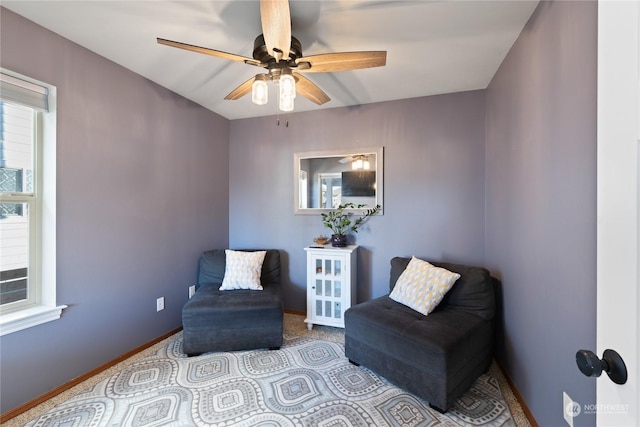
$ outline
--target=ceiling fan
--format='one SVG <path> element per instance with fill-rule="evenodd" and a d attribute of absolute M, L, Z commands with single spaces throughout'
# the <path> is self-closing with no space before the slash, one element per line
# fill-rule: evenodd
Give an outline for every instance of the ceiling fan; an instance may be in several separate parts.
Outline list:
<path fill-rule="evenodd" d="M 291 35 L 291 20 L 288 0 L 260 0 L 260 11 L 263 34 L 259 35 L 254 42 L 253 58 L 161 38 L 156 38 L 159 44 L 165 45 L 264 68 L 268 72 L 259 74 L 241 84 L 226 96 L 224 100 L 236 100 L 251 92 L 253 103 L 266 105 L 268 92 L 267 81 L 273 81 L 279 84 L 279 104 L 281 111 L 293 111 L 293 100 L 298 93 L 316 104 L 321 105 L 331 100 L 316 84 L 301 73 L 331 72 L 344 71 L 383 66 L 386 64 L 386 51 L 366 51 L 327 53 L 303 57 L 301 43 Z"/>

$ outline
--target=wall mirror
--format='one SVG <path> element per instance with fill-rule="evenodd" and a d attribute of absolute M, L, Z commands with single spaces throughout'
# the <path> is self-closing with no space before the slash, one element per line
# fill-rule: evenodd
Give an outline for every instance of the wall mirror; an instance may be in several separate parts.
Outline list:
<path fill-rule="evenodd" d="M 341 150 L 302 152 L 294 153 L 294 214 L 317 214 L 327 211 L 345 203 L 364 204 L 369 208 L 380 205 L 382 215 L 383 199 L 383 147 Z M 354 209 L 355 212 L 363 209 Z"/>

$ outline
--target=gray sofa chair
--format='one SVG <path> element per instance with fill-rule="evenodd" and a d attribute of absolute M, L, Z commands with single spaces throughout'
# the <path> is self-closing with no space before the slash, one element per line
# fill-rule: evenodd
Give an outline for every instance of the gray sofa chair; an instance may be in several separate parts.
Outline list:
<path fill-rule="evenodd" d="M 387 379 L 391 382 L 426 400 L 432 408 L 444 413 L 491 364 L 494 349 L 495 281 L 484 268 L 455 264 L 430 262 L 434 265 L 461 275 L 434 311 L 427 316 L 393 300 L 387 295 L 353 306 L 345 312 L 345 354 L 352 363 L 366 367 Z M 390 292 L 411 259 L 396 257 L 391 260 Z"/>
<path fill-rule="evenodd" d="M 219 290 L 224 278 L 226 262 L 225 249 L 207 251 L 202 254 L 199 261 L 197 288 L 196 292 L 185 304 L 182 311 L 183 335 L 183 352 L 190 356 L 213 351 L 230 351 L 263 348 L 277 349 L 281 347 L 283 340 L 283 304 L 281 295 L 280 272 L 280 254 L 278 250 L 267 250 L 262 266 L 261 277 L 262 290 Z"/>

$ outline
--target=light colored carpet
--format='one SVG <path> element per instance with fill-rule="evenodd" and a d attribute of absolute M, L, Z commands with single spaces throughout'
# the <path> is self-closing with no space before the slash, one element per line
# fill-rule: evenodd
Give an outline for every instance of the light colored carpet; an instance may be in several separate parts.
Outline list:
<path fill-rule="evenodd" d="M 285 314 L 285 347 L 270 357 L 263 357 L 273 352 L 247 352 L 221 353 L 188 359 L 180 352 L 181 334 L 175 335 L 130 358 L 8 422 L 6 426 L 15 426 L 82 425 L 248 425 L 317 425 L 319 420 L 334 419 L 337 425 L 358 425 L 360 421 L 373 425 L 419 425 L 428 420 L 453 426 L 472 425 L 528 426 L 529 424 L 495 364 L 469 391 L 466 404 L 458 405 L 444 416 L 429 409 L 424 403 L 364 369 L 351 366 L 343 355 L 344 334 L 342 329 L 318 326 L 309 331 L 300 315 Z M 223 381 L 213 381 L 217 375 L 209 369 L 226 369 Z M 198 387 L 198 393 L 180 391 L 180 383 Z M 228 409 L 204 403 L 215 401 L 231 405 Z M 89 424 L 91 420 L 110 419 L 109 424 Z M 252 412 L 243 410 L 247 401 L 252 401 Z M 110 407 L 114 401 L 126 401 L 119 407 Z M 250 374 L 252 387 L 242 378 Z M 235 381 L 243 387 L 230 387 Z M 228 395 L 219 394 L 220 390 L 228 390 Z M 231 370 L 236 373 L 235 379 L 231 379 Z M 200 370 L 193 369 L 196 360 Z M 110 394 L 110 398 L 101 399 L 104 394 Z M 281 408 L 279 415 L 273 408 Z"/>

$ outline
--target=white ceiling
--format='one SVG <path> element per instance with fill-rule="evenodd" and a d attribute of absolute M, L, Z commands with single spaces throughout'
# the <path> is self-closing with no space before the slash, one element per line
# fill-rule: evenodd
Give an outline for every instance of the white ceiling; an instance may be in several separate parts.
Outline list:
<path fill-rule="evenodd" d="M 384 67 L 334 73 L 307 74 L 332 100 L 320 107 L 298 95 L 295 101 L 298 112 L 486 88 L 507 53 L 537 5 L 538 0 L 460 1 L 311 1 L 291 0 L 292 34 L 302 42 L 304 56 L 323 53 L 368 50 L 387 50 L 387 63 Z M 233 89 L 263 69 L 249 65 L 156 44 L 156 36 L 251 57 L 255 37 L 261 33 L 258 1 L 169 1 L 163 0 L 147 1 L 22 1 L 2 0 L 3 6 L 229 119 L 278 114 L 274 88 L 268 106 L 253 105 L 248 95 L 237 101 L 225 101 L 224 97 Z"/>

